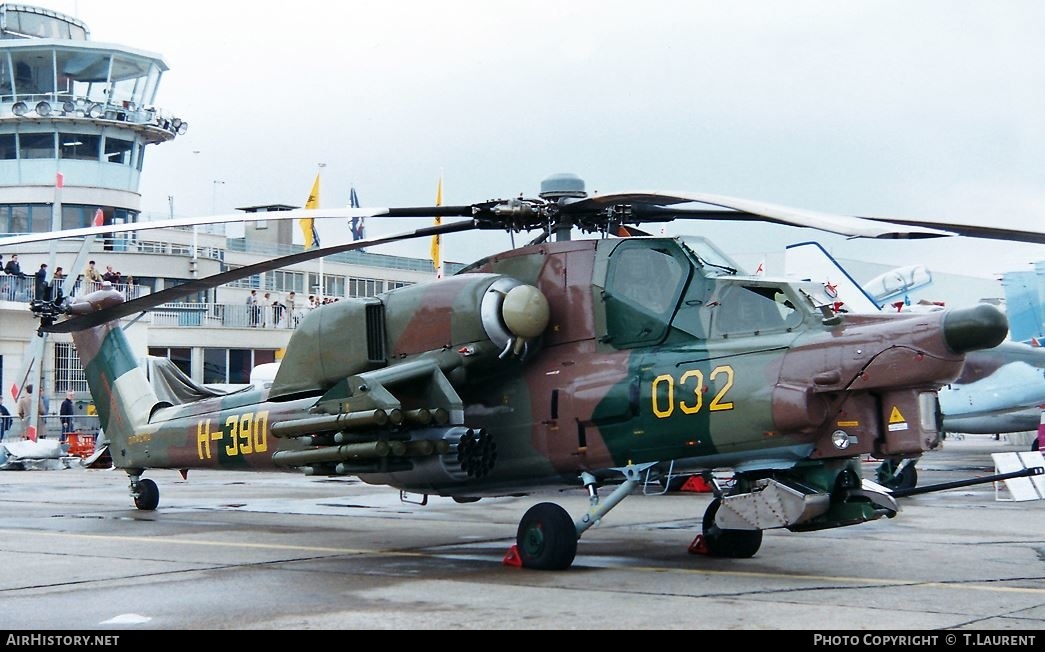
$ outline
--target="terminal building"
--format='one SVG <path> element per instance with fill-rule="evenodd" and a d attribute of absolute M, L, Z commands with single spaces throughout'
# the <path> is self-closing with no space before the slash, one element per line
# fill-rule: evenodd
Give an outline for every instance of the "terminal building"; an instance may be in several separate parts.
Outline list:
<path fill-rule="evenodd" d="M 152 146 L 173 143 L 190 128 L 186 118 L 157 104 L 161 81 L 168 67 L 161 55 L 118 44 L 92 42 L 88 26 L 76 18 L 28 5 L 0 4 L 0 236 L 134 222 L 143 219 L 139 183 Z M 353 251 L 247 278 L 167 305 L 136 320 L 128 320 L 127 334 L 143 355 L 168 357 L 198 384 L 246 384 L 254 366 L 278 361 L 297 322 L 308 308 L 309 294 L 319 301 L 375 295 L 393 288 L 434 279 L 434 270 L 429 260 Z M 84 374 L 68 336 L 48 336 L 39 361 L 30 353 L 38 324 L 27 306 L 39 294 L 33 274 L 47 263 L 49 293 L 66 284 L 73 295 L 94 289 L 79 260 L 84 240 L 71 239 L 0 250 L 5 265 L 16 255 L 23 276 L 0 273 L 0 384 L 3 404 L 16 416 L 16 395 L 35 379 L 46 409 L 44 433 L 58 432 L 58 406 L 71 390 L 85 429 L 89 430 L 93 408 Z M 264 212 L 296 207 L 274 204 L 240 208 L 253 215 L 240 237 L 231 238 L 214 229 L 166 229 L 114 234 L 90 241 L 82 257 L 95 261 L 99 274 L 110 268 L 120 276 L 114 282 L 129 298 L 303 249 L 293 243 L 294 222 L 262 219 Z M 255 289 L 260 309 L 252 312 L 245 299 Z M 69 282 L 52 277 L 59 266 Z M 461 265 L 445 264 L 446 273 L 454 273 Z"/>

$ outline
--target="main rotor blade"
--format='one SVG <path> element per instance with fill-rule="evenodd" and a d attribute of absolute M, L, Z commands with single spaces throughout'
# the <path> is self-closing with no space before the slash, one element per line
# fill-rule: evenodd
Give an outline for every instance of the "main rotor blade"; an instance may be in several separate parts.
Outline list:
<path fill-rule="evenodd" d="M 1036 244 L 1045 244 L 1045 232 L 1014 229 L 997 228 L 989 226 L 956 224 L 922 220 L 914 220 L 870 217 L 865 219 L 896 224 L 919 226 L 944 229 L 961 236 L 1031 243 Z"/>
<path fill-rule="evenodd" d="M 213 288 L 238 279 L 276 269 L 289 265 L 347 251 L 404 240 L 469 230 L 476 228 L 475 222 L 470 220 L 435 226 L 428 226 L 398 234 L 327 247 L 312 249 L 224 272 L 169 288 L 102 310 L 66 320 L 52 325 L 41 327 L 40 331 L 52 333 L 67 333 L 81 330 L 153 308 L 176 299 L 195 293 Z"/>
<path fill-rule="evenodd" d="M 261 219 L 268 221 L 338 218 L 371 217 L 388 214 L 389 208 L 345 208 L 343 209 L 299 209 L 284 211 L 273 211 L 262 213 L 241 213 L 165 220 L 147 221 L 87 227 L 29 234 L 16 236 L 0 237 L 0 247 L 92 235 L 106 235 L 125 232 L 135 232 L 145 230 L 255 221 Z"/>
<path fill-rule="evenodd" d="M 919 238 L 952 236 L 947 231 L 917 226 L 904 227 L 901 223 L 895 223 L 885 220 L 881 222 L 850 216 L 837 215 L 718 195 L 698 193 L 643 191 L 599 195 L 563 205 L 563 211 L 569 213 L 580 212 L 625 203 L 642 206 L 639 213 L 646 211 L 652 222 L 650 210 L 660 206 L 693 202 L 726 208 L 773 222 L 815 229 L 853 237 L 882 238 Z M 729 217 L 727 213 L 700 211 L 666 211 L 660 215 L 666 222 L 668 214 L 693 219 L 748 219 L 742 216 Z"/>

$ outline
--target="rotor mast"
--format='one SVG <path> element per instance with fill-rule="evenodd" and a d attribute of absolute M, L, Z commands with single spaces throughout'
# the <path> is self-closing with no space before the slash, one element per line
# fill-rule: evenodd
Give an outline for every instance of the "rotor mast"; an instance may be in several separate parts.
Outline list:
<path fill-rule="evenodd" d="M 556 173 L 542 180 L 539 197 L 549 203 L 560 207 L 565 204 L 571 199 L 583 199 L 587 197 L 584 180 L 576 175 L 569 173 Z M 559 210 L 552 210 L 549 215 L 552 221 L 549 225 L 549 229 L 555 236 L 556 241 L 571 241 L 572 221 Z"/>

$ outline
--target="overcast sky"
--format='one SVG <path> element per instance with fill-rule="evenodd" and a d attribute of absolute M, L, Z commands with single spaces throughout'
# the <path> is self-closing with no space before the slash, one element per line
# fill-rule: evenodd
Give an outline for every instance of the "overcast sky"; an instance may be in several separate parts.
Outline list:
<path fill-rule="evenodd" d="M 737 2 L 576 0 L 474 1 L 207 1 L 40 0 L 36 3 L 81 18 L 97 41 L 118 43 L 164 56 L 168 66 L 156 104 L 190 122 L 188 134 L 148 151 L 141 188 L 143 211 L 165 212 L 172 195 L 177 216 L 199 215 L 269 202 L 302 205 L 322 162 L 321 207 L 346 206 L 353 183 L 365 207 L 433 204 L 439 175 L 444 177 L 444 204 L 459 204 L 537 193 L 541 179 L 558 171 L 579 174 L 593 191 L 668 190 L 723 194 L 834 213 L 933 219 L 1045 230 L 1045 4 L 1036 0 L 761 1 Z M 851 241 L 806 229 L 752 224 L 672 223 L 665 232 L 706 234 L 732 254 L 750 257 L 816 238 L 839 257 L 895 264 L 927 263 L 933 270 L 987 276 L 1027 268 L 1031 261 L 1045 259 L 1045 247 L 982 240 L 877 242 Z M 506 235 L 488 233 L 445 238 L 444 258 L 464 262 L 509 246 Z M 323 243 L 351 239 L 346 227 L 338 221 L 320 225 Z M 366 224 L 370 236 L 416 227 L 372 218 Z M 386 252 L 427 257 L 426 242 L 389 248 Z"/>

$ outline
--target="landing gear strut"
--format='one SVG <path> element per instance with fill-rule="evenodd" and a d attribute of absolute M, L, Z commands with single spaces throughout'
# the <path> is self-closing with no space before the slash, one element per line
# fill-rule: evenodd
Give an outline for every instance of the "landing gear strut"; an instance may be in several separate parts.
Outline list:
<path fill-rule="evenodd" d="M 563 508 L 553 503 L 540 503 L 530 508 L 521 519 L 517 532 L 516 548 L 523 567 L 541 570 L 565 570 L 571 566 L 576 554 L 577 541 L 584 531 L 595 525 L 615 506 L 634 490 L 640 483 L 640 474 L 654 463 L 614 469 L 624 474 L 626 480 L 610 494 L 605 501 L 601 503 L 597 490 L 597 478 L 586 472 L 581 474 L 581 479 L 589 493 L 590 510 L 575 523 Z"/>

